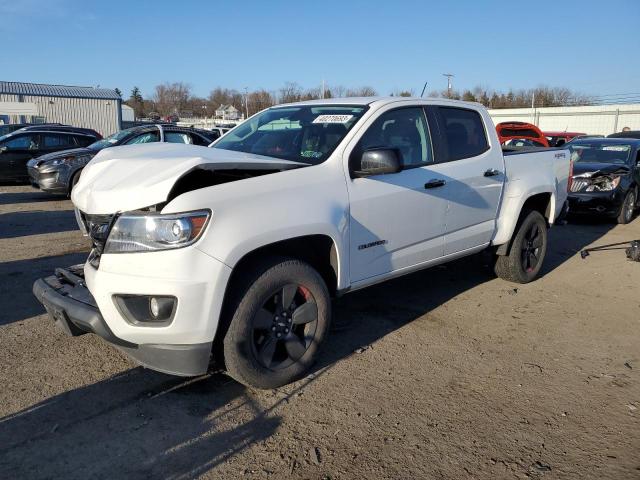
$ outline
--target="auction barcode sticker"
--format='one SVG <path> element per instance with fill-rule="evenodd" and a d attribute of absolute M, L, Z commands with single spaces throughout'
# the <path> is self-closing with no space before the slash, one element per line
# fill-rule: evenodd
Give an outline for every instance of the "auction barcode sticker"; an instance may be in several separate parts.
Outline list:
<path fill-rule="evenodd" d="M 353 118 L 353 115 L 331 115 L 327 114 L 325 115 L 320 115 L 314 119 L 312 123 L 316 124 L 317 123 L 333 123 L 344 124 Z"/>

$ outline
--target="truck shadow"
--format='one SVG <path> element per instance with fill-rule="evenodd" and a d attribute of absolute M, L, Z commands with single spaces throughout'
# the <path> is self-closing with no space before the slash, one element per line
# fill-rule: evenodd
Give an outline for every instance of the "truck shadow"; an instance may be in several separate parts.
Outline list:
<path fill-rule="evenodd" d="M 78 231 L 78 227 L 73 210 L 55 210 L 51 211 L 41 210 L 35 211 L 25 211 L 0 214 L 0 239 L 14 238 L 18 237 L 61 232 Z"/>
<path fill-rule="evenodd" d="M 171 377 L 138 367 L 97 383 L 60 394 L 0 420 L 0 475 L 5 478 L 196 478 L 244 450 L 271 437 L 283 422 L 277 410 L 292 399 L 314 379 L 301 382 L 287 394 L 271 395 L 264 392 L 252 392 L 224 375 L 216 374 L 190 379 Z M 275 465 L 241 465 L 248 471 L 255 470 L 261 472 Z M 287 460 L 278 458 L 282 469 L 290 470 Z"/>
<path fill-rule="evenodd" d="M 66 197 L 62 196 L 56 196 L 34 189 L 33 190 L 21 192 L 0 192 L 0 205 L 5 205 L 27 203 L 62 201 L 66 200 Z"/>
<path fill-rule="evenodd" d="M 6 262 L 0 263 L 0 303 L 3 307 L 0 311 L 0 326 L 25 319 L 44 313 L 44 309 L 32 293 L 32 286 L 35 280 L 41 277 L 52 275 L 57 267 L 77 264 L 85 262 L 87 253 L 74 253 Z"/>

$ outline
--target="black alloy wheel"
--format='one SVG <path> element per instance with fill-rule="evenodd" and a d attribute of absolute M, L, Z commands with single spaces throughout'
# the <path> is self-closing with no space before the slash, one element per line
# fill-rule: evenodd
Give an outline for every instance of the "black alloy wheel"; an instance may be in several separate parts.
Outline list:
<path fill-rule="evenodd" d="M 273 370 L 278 370 L 286 368 L 299 360 L 306 352 L 314 339 L 318 321 L 318 308 L 314 298 L 310 291 L 303 286 L 295 284 L 287 284 L 269 296 L 260 309 L 256 313 L 253 319 L 253 343 L 254 353 L 261 366 Z"/>
<path fill-rule="evenodd" d="M 540 260 L 540 252 L 543 242 L 542 234 L 540 226 L 536 223 L 532 223 L 529 229 L 525 232 L 523 241 L 521 247 L 521 261 L 523 270 L 528 273 L 534 271 Z"/>

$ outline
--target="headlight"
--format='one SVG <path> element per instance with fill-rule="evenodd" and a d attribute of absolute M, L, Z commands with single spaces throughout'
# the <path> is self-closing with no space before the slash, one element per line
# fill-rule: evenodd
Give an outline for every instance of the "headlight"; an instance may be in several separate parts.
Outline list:
<path fill-rule="evenodd" d="M 110 231 L 105 247 L 104 253 L 139 252 L 163 250 L 179 248 L 192 244 L 196 241 L 204 229 L 210 216 L 210 211 L 197 211 L 188 213 L 161 215 L 163 214 L 133 214 L 120 216 Z"/>
<path fill-rule="evenodd" d="M 93 157 L 90 155 L 85 155 L 77 156 L 71 155 L 69 156 L 63 157 L 42 163 L 42 164 L 38 166 L 54 166 L 66 164 L 68 165 L 75 164 L 80 164 L 87 163 Z"/>
<path fill-rule="evenodd" d="M 618 187 L 621 177 L 619 176 L 610 177 L 608 176 L 602 176 L 591 179 L 591 185 L 586 187 L 585 191 L 589 192 L 600 191 L 611 191 Z"/>

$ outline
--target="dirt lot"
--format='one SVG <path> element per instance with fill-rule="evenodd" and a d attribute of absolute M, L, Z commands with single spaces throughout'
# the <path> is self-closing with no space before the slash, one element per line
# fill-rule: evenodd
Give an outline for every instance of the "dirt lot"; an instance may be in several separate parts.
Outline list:
<path fill-rule="evenodd" d="M 582 261 L 577 253 L 582 246 L 640 238 L 640 219 L 625 227 L 602 223 L 579 223 L 553 229 L 543 278 L 531 284 L 519 287 L 491 277 L 481 255 L 348 295 L 335 302 L 333 332 L 315 371 L 304 380 L 275 391 L 251 391 L 219 373 L 189 381 L 144 370 L 92 334 L 70 339 L 57 330 L 31 294 L 32 281 L 58 267 L 83 262 L 89 246 L 75 226 L 71 204 L 26 187 L 0 187 L 0 478 L 196 478 L 382 478 L 640 478 L 640 264 L 628 262 L 621 251 L 601 253 Z"/>

